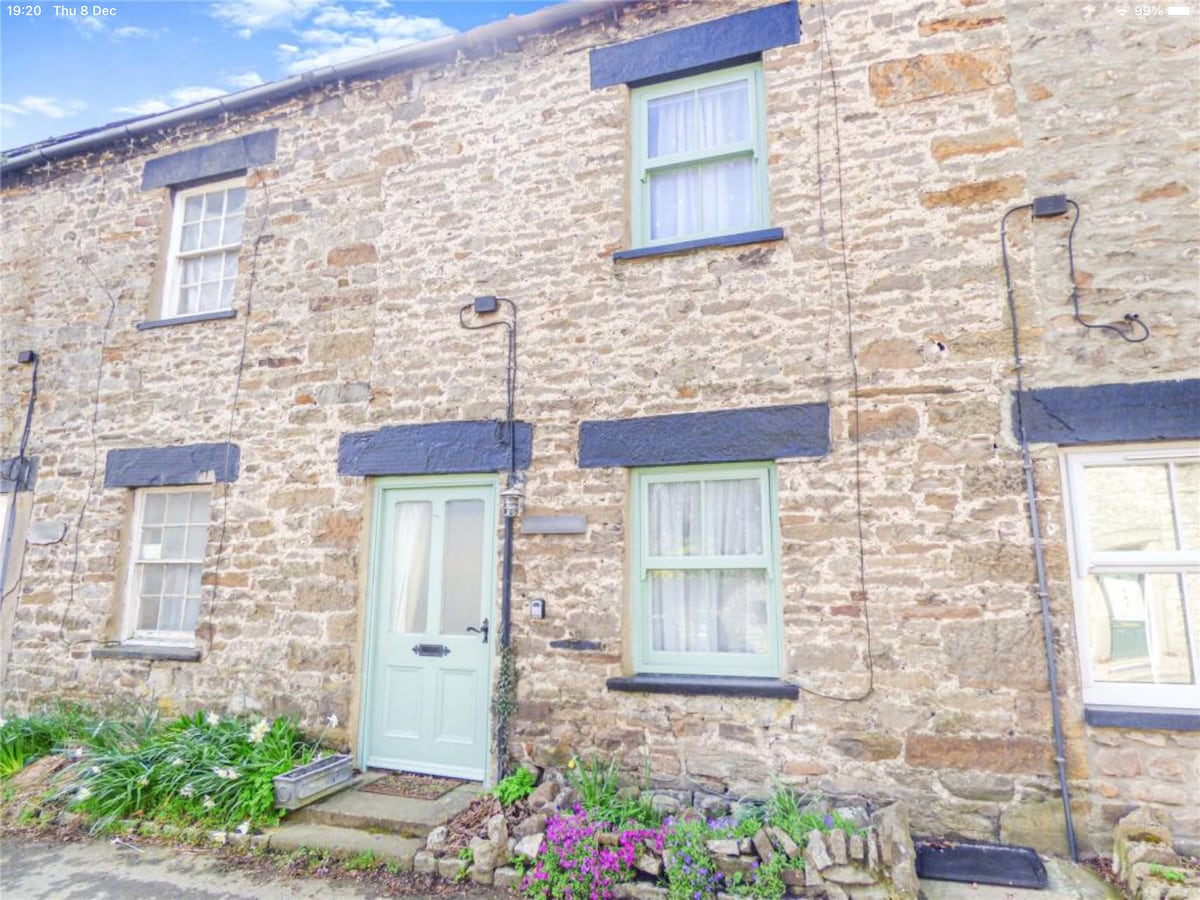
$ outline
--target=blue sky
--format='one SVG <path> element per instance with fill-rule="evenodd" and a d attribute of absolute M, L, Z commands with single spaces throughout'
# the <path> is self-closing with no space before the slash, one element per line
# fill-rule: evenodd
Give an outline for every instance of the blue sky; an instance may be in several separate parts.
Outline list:
<path fill-rule="evenodd" d="M 554 4 L 555 0 L 434 0 L 425 3 L 394 0 L 117 0 L 14 3 L 4 0 L 0 8 L 0 147 L 7 149 L 128 118 L 161 111 L 417 41 L 427 40 Z"/>

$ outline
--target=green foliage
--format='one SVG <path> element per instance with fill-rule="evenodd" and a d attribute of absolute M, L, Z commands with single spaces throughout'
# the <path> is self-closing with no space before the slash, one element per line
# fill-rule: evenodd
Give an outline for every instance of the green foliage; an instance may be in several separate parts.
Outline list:
<path fill-rule="evenodd" d="M 524 799 L 531 794 L 535 786 L 536 778 L 533 772 L 524 768 L 519 768 L 512 774 L 500 780 L 492 791 L 503 807 L 509 807 L 514 803 Z"/>
<path fill-rule="evenodd" d="M 668 892 L 671 900 L 690 900 L 713 897 L 723 885 L 723 877 L 716 867 L 715 856 L 706 848 L 706 842 L 718 836 L 710 822 L 699 816 L 668 820 L 664 829 L 665 867 L 668 878 Z"/>
<path fill-rule="evenodd" d="M 1157 864 L 1151 864 L 1148 873 L 1172 883 L 1183 884 L 1187 879 L 1187 874 L 1182 870 Z"/>
<path fill-rule="evenodd" d="M 573 757 L 567 771 L 568 781 L 580 798 L 580 803 L 589 813 L 597 814 L 609 808 L 616 802 L 619 785 L 617 765 L 615 760 L 609 760 L 606 764 L 598 757 L 593 757 L 586 762 Z"/>
<path fill-rule="evenodd" d="M 143 734 L 143 723 L 101 717 L 80 704 L 57 701 L 27 716 L 0 719 L 0 778 L 8 777 L 18 772 L 27 764 L 52 753 L 67 753 L 78 756 L 84 746 L 106 748 L 127 744 Z"/>
<path fill-rule="evenodd" d="M 161 728 L 132 747 L 94 748 L 68 769 L 67 786 L 61 793 L 73 809 L 93 818 L 93 830 L 109 830 L 124 818 L 144 818 L 218 826 L 237 826 L 245 832 L 255 825 L 277 823 L 281 814 L 275 810 L 272 778 L 312 759 L 312 749 L 301 742 L 295 724 L 288 719 L 250 723 L 234 718 L 222 719 L 214 714 L 196 713 Z"/>
<path fill-rule="evenodd" d="M 827 813 L 811 810 L 805 811 L 802 799 L 784 785 L 777 785 L 774 792 L 767 802 L 763 814 L 763 823 L 779 827 L 798 843 L 803 845 L 808 834 L 814 830 L 827 833 L 833 830 L 841 830 L 851 835 L 862 833 L 863 829 L 835 812 Z"/>
<path fill-rule="evenodd" d="M 345 860 L 342 867 L 347 871 L 362 871 L 373 870 L 378 864 L 375 854 L 372 850 L 366 850 L 352 856 Z"/>

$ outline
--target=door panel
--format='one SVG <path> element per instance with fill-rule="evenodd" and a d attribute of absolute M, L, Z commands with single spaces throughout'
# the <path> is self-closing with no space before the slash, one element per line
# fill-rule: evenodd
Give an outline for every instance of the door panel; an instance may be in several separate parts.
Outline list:
<path fill-rule="evenodd" d="M 387 482 L 379 486 L 375 516 L 364 713 L 364 760 L 369 766 L 475 778 L 484 777 L 488 750 L 487 714 L 490 697 L 490 645 L 474 632 L 493 611 L 495 583 L 496 481 L 475 479 L 472 483 Z"/>

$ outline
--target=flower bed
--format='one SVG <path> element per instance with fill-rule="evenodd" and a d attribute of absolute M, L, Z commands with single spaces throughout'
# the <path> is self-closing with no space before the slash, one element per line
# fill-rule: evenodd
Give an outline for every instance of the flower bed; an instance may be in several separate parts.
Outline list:
<path fill-rule="evenodd" d="M 671 900 L 705 900 L 725 896 L 776 898 L 787 896 L 916 898 L 915 856 L 904 808 L 897 803 L 872 811 L 859 807 L 839 807 L 825 799 L 801 798 L 781 786 L 766 801 L 727 803 L 716 798 L 704 798 L 705 812 L 679 805 L 667 795 L 618 787 L 614 768 L 595 765 L 549 774 L 526 796 L 514 797 L 503 781 L 495 794 L 511 800 L 500 813 L 494 797 L 481 798 L 478 809 L 468 810 L 459 824 L 435 830 L 414 862 L 416 869 L 514 889 L 535 900 L 578 898 L 662 897 Z"/>

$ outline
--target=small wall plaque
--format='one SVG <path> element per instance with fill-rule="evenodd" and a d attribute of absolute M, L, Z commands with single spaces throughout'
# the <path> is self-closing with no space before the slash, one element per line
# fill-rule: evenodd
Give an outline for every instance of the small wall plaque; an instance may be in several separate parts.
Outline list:
<path fill-rule="evenodd" d="M 521 520 L 521 534 L 586 534 L 587 523 L 585 515 L 526 515 Z"/>

